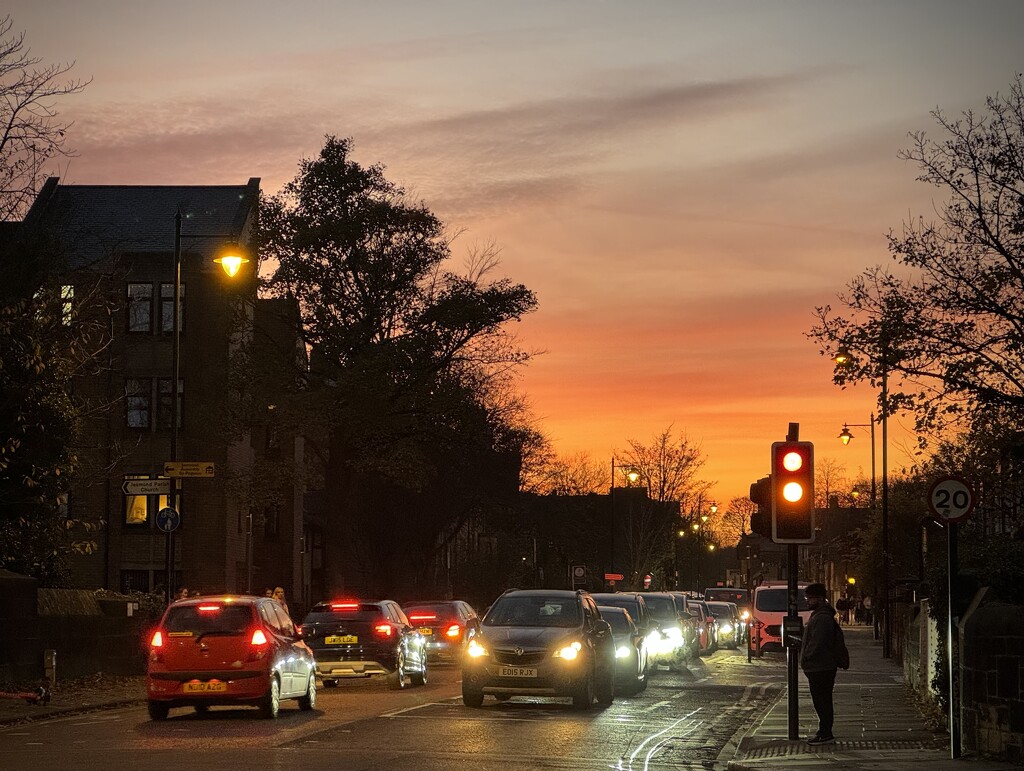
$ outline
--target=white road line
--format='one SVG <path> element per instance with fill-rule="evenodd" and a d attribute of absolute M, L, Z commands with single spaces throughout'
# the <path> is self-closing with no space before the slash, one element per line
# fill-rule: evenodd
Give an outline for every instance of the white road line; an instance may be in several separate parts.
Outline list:
<path fill-rule="evenodd" d="M 665 706 L 670 705 L 670 700 L 664 700 L 655 703 L 643 709 L 642 712 L 648 713 Z"/>
<path fill-rule="evenodd" d="M 438 702 L 432 702 L 413 706 L 399 710 L 393 711 L 379 715 L 380 718 L 389 717 L 395 717 L 410 712 L 424 708 L 434 706 L 442 706 L 442 703 Z"/>

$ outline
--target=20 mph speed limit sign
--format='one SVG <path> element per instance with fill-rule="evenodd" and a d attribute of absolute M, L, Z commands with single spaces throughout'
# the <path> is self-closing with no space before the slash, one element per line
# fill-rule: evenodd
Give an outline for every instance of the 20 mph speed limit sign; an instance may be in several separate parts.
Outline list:
<path fill-rule="evenodd" d="M 968 483 L 959 477 L 947 476 L 935 480 L 930 488 L 928 498 L 929 507 L 934 514 L 944 521 L 954 522 L 967 517 L 973 509 L 975 504 L 973 492 Z"/>

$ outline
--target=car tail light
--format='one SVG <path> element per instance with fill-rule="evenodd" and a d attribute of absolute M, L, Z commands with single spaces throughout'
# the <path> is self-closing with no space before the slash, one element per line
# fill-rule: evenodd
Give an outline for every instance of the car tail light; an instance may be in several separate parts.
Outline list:
<path fill-rule="evenodd" d="M 445 632 L 446 636 L 451 637 L 458 637 L 461 633 L 462 630 L 459 624 L 452 624 L 447 628 Z"/>
<path fill-rule="evenodd" d="M 359 602 L 345 601 L 343 602 L 331 603 L 331 609 L 336 611 L 353 610 L 357 610 L 359 607 Z"/>
<path fill-rule="evenodd" d="M 393 627 L 389 624 L 379 624 L 374 627 L 374 631 L 380 636 L 385 637 L 391 637 L 393 633 Z"/>
<path fill-rule="evenodd" d="M 436 614 L 413 614 L 409 616 L 411 621 L 421 621 L 436 620 Z"/>
<path fill-rule="evenodd" d="M 267 654 L 269 647 L 269 641 L 267 635 L 262 628 L 256 628 L 253 632 L 250 641 L 250 649 L 247 658 L 248 661 L 257 661 L 263 658 Z"/>
<path fill-rule="evenodd" d="M 220 610 L 222 606 L 214 605 L 201 605 L 196 609 L 201 613 L 207 613 L 216 612 Z"/>
<path fill-rule="evenodd" d="M 164 643 L 162 631 L 156 629 L 150 641 L 150 661 L 159 663 L 163 661 L 163 647 Z"/>

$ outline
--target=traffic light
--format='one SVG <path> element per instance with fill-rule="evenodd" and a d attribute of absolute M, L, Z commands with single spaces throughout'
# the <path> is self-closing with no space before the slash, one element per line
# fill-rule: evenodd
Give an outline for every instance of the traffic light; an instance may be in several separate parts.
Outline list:
<path fill-rule="evenodd" d="M 750 517 L 750 528 L 752 532 L 766 538 L 770 538 L 772 534 L 771 529 L 771 494 L 770 477 L 764 477 L 751 484 L 749 497 L 758 507 L 757 511 L 752 513 Z"/>
<path fill-rule="evenodd" d="M 814 516 L 814 477 L 813 444 L 809 442 L 787 441 L 772 443 L 771 501 L 772 505 L 772 540 L 777 543 L 813 543 L 815 531 Z"/>

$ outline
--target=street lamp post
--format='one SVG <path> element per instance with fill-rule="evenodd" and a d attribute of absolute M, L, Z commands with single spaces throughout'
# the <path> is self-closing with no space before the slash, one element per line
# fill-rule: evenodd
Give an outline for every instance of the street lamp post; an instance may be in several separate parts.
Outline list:
<path fill-rule="evenodd" d="M 696 576 L 696 592 L 701 593 L 701 560 L 702 552 L 704 547 L 703 542 L 704 528 L 709 518 L 707 514 L 699 514 L 699 522 L 694 522 L 692 527 L 697 536 Z M 718 508 L 716 502 L 710 505 L 711 514 L 715 514 Z M 714 551 L 714 545 L 709 545 L 709 551 Z"/>
<path fill-rule="evenodd" d="M 892 637 L 889 589 L 889 504 L 887 448 L 887 421 L 889 408 L 888 389 L 888 371 L 884 345 L 882 353 L 878 362 L 881 376 L 880 411 L 882 456 L 881 463 L 881 513 L 882 599 L 883 629 L 882 633 L 883 649 L 883 658 L 890 658 Z M 834 361 L 841 366 L 852 361 L 852 356 L 845 347 L 841 347 L 834 357 Z M 874 451 L 874 442 L 872 437 L 872 451 Z"/>
<path fill-rule="evenodd" d="M 236 234 L 182 234 L 182 213 L 179 207 L 175 215 L 173 266 L 173 298 L 172 319 L 173 331 L 172 354 L 171 414 L 170 461 L 179 461 L 178 449 L 180 382 L 181 271 L 182 257 L 181 243 L 183 238 L 217 238 L 234 239 Z M 220 265 L 230 278 L 236 275 L 241 265 L 249 261 L 241 252 L 236 243 L 232 241 L 223 247 L 214 262 Z M 174 590 L 175 537 L 173 528 L 167 532 L 166 563 L 167 578 L 166 582 L 168 604 L 172 601 Z M 179 479 L 172 477 L 168 497 L 168 507 L 177 512 L 179 488 Z"/>
<path fill-rule="evenodd" d="M 611 459 L 611 484 L 609 497 L 610 507 L 609 530 L 609 550 L 608 573 L 615 573 L 615 558 L 616 554 L 615 545 L 616 517 L 615 519 L 615 477 L 616 463 L 614 454 Z M 629 484 L 636 482 L 640 475 L 638 471 L 631 466 L 622 466 L 620 463 L 619 470 L 625 470 L 627 480 Z"/>
<path fill-rule="evenodd" d="M 871 453 L 871 477 L 870 500 L 870 508 L 874 511 L 876 504 L 876 466 L 875 443 L 875 432 L 874 427 L 877 420 L 874 414 L 871 414 L 869 424 L 852 424 L 844 423 L 842 430 L 838 437 L 843 442 L 844 446 L 849 445 L 850 441 L 855 438 L 855 435 L 849 431 L 849 428 L 869 427 L 870 431 Z"/>

